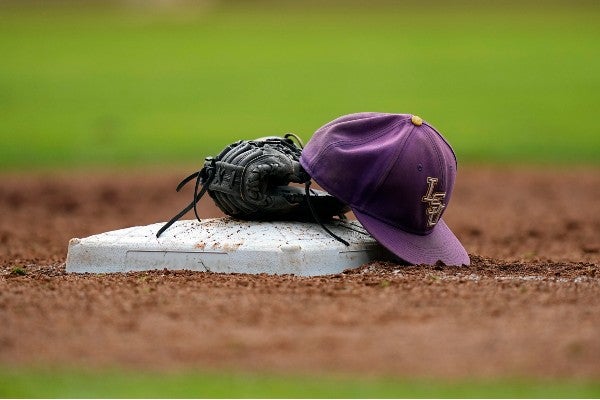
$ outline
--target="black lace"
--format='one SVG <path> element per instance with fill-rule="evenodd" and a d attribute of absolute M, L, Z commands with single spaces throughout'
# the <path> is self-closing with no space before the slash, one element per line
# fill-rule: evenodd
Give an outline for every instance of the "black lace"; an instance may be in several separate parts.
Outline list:
<path fill-rule="evenodd" d="M 306 200 L 308 204 L 309 208 L 314 219 L 322 228 L 324 230 L 331 236 L 335 239 L 347 246 L 351 245 L 347 241 L 335 234 L 324 225 L 321 221 L 312 204 L 310 200 L 310 188 L 311 182 L 309 179 L 305 184 L 305 192 Z"/>
<path fill-rule="evenodd" d="M 194 196 L 192 202 L 170 220 L 157 232 L 156 236 L 157 238 L 167 229 L 188 212 L 193 209 L 196 217 L 200 222 L 200 218 L 197 209 L 197 203 L 204 195 L 215 176 L 215 159 L 211 158 L 206 161 L 210 161 L 210 165 L 192 174 L 181 181 L 175 190 L 178 192 L 190 181 L 195 178 Z M 207 176 L 205 181 L 201 182 L 204 172 Z M 202 184 L 202 189 L 198 191 L 200 184 Z"/>
<path fill-rule="evenodd" d="M 310 198 L 310 188 L 311 182 L 310 178 L 305 184 L 305 197 L 313 218 L 328 234 L 345 245 L 349 247 L 349 243 L 340 237 L 329 230 L 321 221 L 313 207 Z M 301 150 L 304 148 L 304 144 L 300 137 L 293 133 L 288 133 L 284 135 L 284 138 L 289 139 L 294 138 Z"/>

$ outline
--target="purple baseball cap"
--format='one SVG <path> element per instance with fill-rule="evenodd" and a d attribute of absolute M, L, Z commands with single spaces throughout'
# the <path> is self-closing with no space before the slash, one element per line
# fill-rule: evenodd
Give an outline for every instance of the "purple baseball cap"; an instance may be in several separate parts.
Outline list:
<path fill-rule="evenodd" d="M 468 265 L 470 261 L 466 250 L 441 218 L 450 200 L 456 175 L 457 164 L 455 155 L 451 147 L 437 130 L 417 116 L 408 114 L 393 114 L 368 112 L 347 115 L 336 119 L 317 130 L 303 150 L 300 162 L 303 167 L 322 188 L 349 205 L 357 218 L 369 233 L 385 247 L 401 259 L 412 264 L 434 264 L 440 260 L 447 265 Z"/>

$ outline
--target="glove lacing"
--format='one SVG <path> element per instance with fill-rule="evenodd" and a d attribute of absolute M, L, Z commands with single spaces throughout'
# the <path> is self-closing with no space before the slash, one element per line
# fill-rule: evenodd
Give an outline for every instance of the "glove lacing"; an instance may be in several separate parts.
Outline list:
<path fill-rule="evenodd" d="M 347 246 L 351 244 L 339 236 L 335 234 L 323 224 L 315 211 L 310 199 L 310 190 L 311 180 L 308 180 L 305 184 L 305 194 L 308 206 L 314 219 L 321 227 L 324 230 L 331 236 L 338 241 L 342 243 Z"/>
<path fill-rule="evenodd" d="M 313 218 L 321 227 L 324 230 L 331 236 L 335 239 L 347 246 L 351 245 L 348 242 L 332 232 L 323 224 L 315 210 L 311 202 L 310 197 L 310 188 L 311 182 L 310 178 L 305 184 L 305 197 Z M 293 133 L 288 133 L 284 135 L 284 138 L 294 138 L 297 142 L 301 150 L 305 147 L 300 137 Z"/>
<path fill-rule="evenodd" d="M 214 180 L 216 170 L 215 166 L 216 160 L 213 158 L 206 158 L 210 163 L 210 165 L 192 174 L 181 181 L 175 190 L 178 192 L 190 181 L 195 178 L 194 196 L 192 202 L 170 220 L 157 232 L 156 236 L 157 238 L 174 223 L 192 209 L 198 221 L 201 221 L 197 209 L 197 204 L 206 192 L 210 184 Z M 202 189 L 198 191 L 204 171 L 206 171 L 207 176 L 205 181 L 202 184 Z"/>

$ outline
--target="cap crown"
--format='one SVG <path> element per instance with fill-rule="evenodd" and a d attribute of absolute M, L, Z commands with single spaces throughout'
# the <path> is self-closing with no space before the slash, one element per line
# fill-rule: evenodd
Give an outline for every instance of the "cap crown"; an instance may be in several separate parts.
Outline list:
<path fill-rule="evenodd" d="M 320 128 L 313 136 L 302 152 L 301 164 L 319 185 L 332 194 L 348 204 L 355 210 L 362 212 L 407 232 L 422 235 L 430 233 L 442 216 L 451 197 L 456 175 L 456 157 L 451 147 L 439 132 L 419 118 L 408 114 L 360 113 L 341 117 Z"/>

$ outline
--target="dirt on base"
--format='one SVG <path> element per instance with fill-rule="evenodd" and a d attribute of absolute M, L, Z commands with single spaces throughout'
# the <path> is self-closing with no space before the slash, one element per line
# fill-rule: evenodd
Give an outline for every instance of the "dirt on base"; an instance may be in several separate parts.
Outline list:
<path fill-rule="evenodd" d="M 471 267 L 404 266 L 376 262 L 338 275 L 308 278 L 302 277 L 160 271 L 111 275 L 65 274 L 65 262 L 68 239 L 135 225 L 143 225 L 167 220 L 189 202 L 192 192 L 175 193 L 174 187 L 189 171 L 185 169 L 162 172 L 152 170 L 68 173 L 13 173 L 0 175 L 0 365 L 55 365 L 105 367 L 119 366 L 163 370 L 183 368 L 274 371 L 300 373 L 330 372 L 412 376 L 459 377 L 535 376 L 546 377 L 600 377 L 600 170 L 596 168 L 521 168 L 468 166 L 460 169 L 454 196 L 444 217 L 472 256 Z M 220 216 L 207 198 L 200 205 L 202 217 Z"/>

